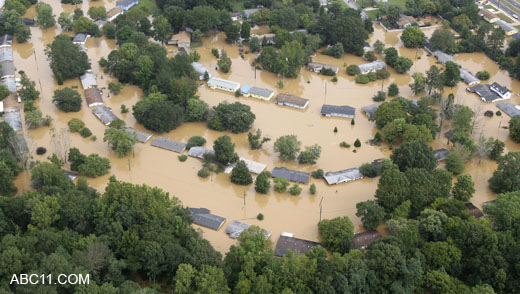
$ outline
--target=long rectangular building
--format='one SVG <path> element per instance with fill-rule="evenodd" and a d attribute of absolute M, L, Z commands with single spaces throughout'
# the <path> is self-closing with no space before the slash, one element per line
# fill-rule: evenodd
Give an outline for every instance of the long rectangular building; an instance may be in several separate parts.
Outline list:
<path fill-rule="evenodd" d="M 310 177 L 310 173 L 307 173 L 288 169 L 284 167 L 280 168 L 274 168 L 271 174 L 272 178 L 282 178 L 286 179 L 290 181 L 297 182 L 304 184 L 308 184 Z"/>
<path fill-rule="evenodd" d="M 345 106 L 340 106 L 324 104 L 321 110 L 321 114 L 330 117 L 332 116 L 350 118 L 354 118 L 355 114 L 355 108 L 349 106 L 343 105 Z"/>
<path fill-rule="evenodd" d="M 358 168 L 352 168 L 348 169 L 334 172 L 328 172 L 323 175 L 325 179 L 329 185 L 338 184 L 345 182 L 356 181 L 354 180 L 362 179 L 363 175 Z"/>
<path fill-rule="evenodd" d="M 186 143 L 176 141 L 166 137 L 157 137 L 152 141 L 151 145 L 157 147 L 172 151 L 179 153 L 181 153 L 185 150 L 186 146 Z"/>
<path fill-rule="evenodd" d="M 274 93 L 272 90 L 261 88 L 256 87 L 248 85 L 244 85 L 241 90 L 242 94 L 247 97 L 251 97 L 266 101 L 268 101 L 273 97 Z"/>
<path fill-rule="evenodd" d="M 320 245 L 320 243 L 312 241 L 296 238 L 293 237 L 293 234 L 286 233 L 282 233 L 277 242 L 275 249 L 275 256 L 282 257 L 288 254 L 289 250 L 297 253 L 304 254 L 312 250 L 316 246 Z"/>
<path fill-rule="evenodd" d="M 212 89 L 218 89 L 234 93 L 235 92 L 239 89 L 240 89 L 240 83 L 235 82 L 218 78 L 212 78 L 207 82 L 208 86 Z"/>
<path fill-rule="evenodd" d="M 276 96 L 274 102 L 279 105 L 282 106 L 287 106 L 296 108 L 304 110 L 309 104 L 309 99 L 302 98 L 297 96 L 285 93 L 281 93 Z"/>

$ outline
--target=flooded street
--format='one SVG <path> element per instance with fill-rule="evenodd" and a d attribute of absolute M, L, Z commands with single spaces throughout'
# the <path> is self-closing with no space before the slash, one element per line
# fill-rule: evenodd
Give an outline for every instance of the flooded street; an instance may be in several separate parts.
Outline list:
<path fill-rule="evenodd" d="M 58 110 L 51 102 L 54 90 L 63 87 L 75 87 L 84 96 L 79 79 L 66 80 L 63 86 L 58 86 L 44 53 L 45 48 L 61 30 L 58 25 L 45 31 L 36 26 L 31 28 L 32 38 L 25 44 L 13 43 L 14 62 L 17 70 L 23 70 L 36 83 L 41 95 L 36 104 L 44 114 L 54 117 L 51 126 L 32 130 L 24 130 L 34 160 L 44 161 L 53 152 L 62 153 L 70 147 L 78 147 L 83 154 L 97 153 L 111 160 L 110 174 L 87 181 L 102 193 L 111 174 L 120 180 L 160 187 L 182 201 L 185 206 L 209 208 L 213 214 L 224 217 L 228 220 L 219 231 L 202 228 L 203 234 L 218 251 L 225 252 L 236 242 L 225 234 L 225 226 L 234 219 L 272 231 L 272 241 L 276 242 L 281 232 L 292 232 L 296 238 L 319 240 L 317 225 L 320 218 L 320 201 L 323 196 L 322 219 L 347 216 L 356 224 L 356 231 L 362 231 L 361 221 L 355 215 L 356 203 L 374 198 L 378 178 L 328 186 L 324 180 L 311 178 L 309 185 L 302 185 L 303 191 L 298 197 L 272 191 L 265 195 L 255 193 L 253 184 L 247 187 L 232 184 L 226 174 L 214 174 L 206 179 L 198 178 L 197 173 L 203 161 L 190 157 L 186 162 L 179 162 L 176 153 L 150 146 L 150 142 L 135 145 L 135 154 L 119 159 L 102 139 L 106 128 L 91 112 L 84 101 L 81 112 L 67 113 Z M 201 57 L 200 61 L 213 76 L 272 90 L 276 93 L 290 93 L 310 100 L 309 107 L 304 111 L 279 106 L 253 98 L 236 97 L 231 93 L 210 89 L 204 84 L 199 87 L 198 95 L 212 107 L 223 101 L 239 101 L 250 106 L 256 117 L 252 130 L 259 128 L 272 139 L 260 150 L 250 150 L 246 133 L 234 134 L 209 130 L 204 123 L 187 123 L 163 136 L 185 142 L 193 135 L 203 136 L 207 141 L 206 147 L 211 148 L 214 140 L 223 135 L 230 135 L 239 156 L 266 164 L 269 171 L 278 166 L 309 172 L 321 168 L 326 172 L 358 167 L 363 163 L 390 156 L 391 152 L 387 147 L 370 146 L 366 143 L 377 131 L 374 126 L 360 110 L 362 106 L 373 104 L 372 98 L 381 88 L 381 81 L 361 85 L 354 83 L 354 77 L 346 75 L 345 69 L 347 65 L 366 63 L 362 58 L 348 54 L 339 59 L 317 53 L 313 61 L 340 66 L 337 83 L 332 83 L 331 78 L 313 73 L 303 67 L 297 79 L 284 79 L 266 71 L 254 70 L 251 64 L 258 53 L 239 56 L 238 47 L 225 43 L 223 33 L 204 39 L 202 47 L 196 48 Z M 97 62 L 116 48 L 115 40 L 108 40 L 103 37 L 87 39 L 88 54 L 106 105 L 129 126 L 144 131 L 143 127 L 136 123 L 132 113 L 120 114 L 120 108 L 123 103 L 130 109 L 142 96 L 141 90 L 134 86 L 125 86 L 120 94 L 108 98 L 107 84 L 115 79 L 101 71 Z M 482 115 L 487 110 L 497 111 L 495 104 L 484 104 L 477 95 L 466 92 L 466 85 L 462 82 L 456 87 L 446 88 L 444 94 L 454 93 L 457 102 L 478 110 L 479 124 L 473 135 L 499 138 L 506 142 L 506 151 L 520 151 L 520 145 L 508 140 L 508 131 L 498 127 L 507 125 L 509 116 L 487 118 Z M 371 45 L 377 40 L 383 41 L 386 45 L 396 47 L 401 55 L 414 59 L 414 65 L 409 74 L 398 74 L 391 68 L 391 77 L 383 82 L 384 91 L 393 82 L 398 84 L 401 96 L 415 98 L 408 86 L 413 72 L 424 72 L 437 61 L 423 50 L 403 48 L 399 38 L 401 32 L 387 33 L 377 25 L 369 41 Z M 302 143 L 302 147 L 317 144 L 322 145 L 322 154 L 316 165 L 302 165 L 280 161 L 272 146 L 277 137 L 294 133 Z M 510 103 L 519 104 L 520 81 L 509 79 L 508 74 L 482 53 L 455 55 L 455 60 L 472 72 L 487 70 L 491 75 L 490 83 L 496 81 L 514 91 Z M 479 208 L 483 202 L 497 197 L 488 188 L 487 182 L 497 164 L 484 158 L 479 165 L 476 157 L 473 162 L 467 164 L 466 171 L 473 176 L 476 192 L 471 201 Z M 80 118 L 98 140 L 85 139 L 76 133 L 66 135 L 60 144 L 52 144 L 51 127 L 59 133 L 71 118 Z M 355 126 L 348 119 L 320 117 L 320 108 L 324 104 L 348 105 L 356 108 Z M 211 53 L 211 48 L 224 49 L 232 60 L 231 72 L 224 74 L 216 70 L 217 60 Z M 85 2 L 80 5 L 86 14 L 89 6 L 105 5 L 107 10 L 115 6 L 115 0 Z M 51 2 L 56 17 L 63 11 L 72 12 L 76 6 Z M 16 181 L 20 192 L 29 189 L 29 175 L 22 173 Z M 352 145 L 358 137 L 363 144 L 360 148 L 339 148 L 340 142 L 345 141 Z M 431 144 L 435 148 L 446 147 L 446 139 L 442 136 Z M 43 156 L 35 155 L 35 148 L 45 146 L 49 151 Z M 311 195 L 308 188 L 312 182 L 317 186 L 317 195 Z M 22 107 L 10 97 L 6 107 Z M 264 214 L 264 221 L 255 220 L 258 213 Z M 25 16 L 34 17 L 33 6 Z M 428 29 L 424 31 L 429 37 L 435 29 Z M 177 50 L 176 46 L 167 46 L 168 51 Z M 284 85 L 282 90 L 277 85 L 281 79 Z M 444 130 L 449 130 L 449 123 L 444 122 Z M 332 132 L 335 126 L 339 132 Z"/>

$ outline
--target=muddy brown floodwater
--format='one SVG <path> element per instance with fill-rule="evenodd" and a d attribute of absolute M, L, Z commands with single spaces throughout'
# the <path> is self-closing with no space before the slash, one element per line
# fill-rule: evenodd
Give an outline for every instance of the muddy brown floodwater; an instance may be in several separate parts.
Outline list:
<path fill-rule="evenodd" d="M 238 220 L 273 231 L 272 240 L 276 242 L 281 232 L 292 232 L 298 238 L 319 240 L 317 226 L 320 216 L 319 201 L 323 198 L 322 219 L 347 216 L 354 222 L 357 231 L 363 230 L 360 220 L 355 216 L 356 203 L 374 198 L 378 179 L 367 179 L 328 187 L 324 180 L 311 178 L 309 185 L 303 185 L 303 193 L 297 197 L 270 191 L 268 195 L 256 194 L 253 185 L 246 187 L 231 184 L 228 175 L 220 174 L 204 179 L 198 177 L 197 172 L 203 164 L 199 159 L 190 158 L 184 163 L 177 159 L 178 154 L 150 146 L 150 142 L 136 145 L 134 155 L 119 159 L 102 140 L 105 127 L 91 112 L 84 101 L 81 112 L 65 113 L 57 110 L 50 100 L 54 90 L 63 87 L 77 87 L 82 94 L 79 79 L 67 80 L 63 86 L 58 86 L 44 54 L 44 49 L 62 30 L 57 26 L 44 31 L 37 27 L 31 28 L 32 38 L 25 44 L 13 43 L 14 59 L 17 70 L 24 70 L 31 79 L 35 80 L 42 95 L 36 105 L 46 114 L 55 118 L 51 126 L 25 132 L 34 160 L 44 161 L 51 152 L 60 152 L 69 147 L 77 147 L 85 154 L 96 153 L 109 158 L 112 166 L 110 172 L 120 180 L 160 187 L 179 199 L 188 207 L 207 207 L 215 214 L 227 218 L 227 222 Z M 326 171 L 334 171 L 359 166 L 363 163 L 390 156 L 391 152 L 387 147 L 370 146 L 366 143 L 376 132 L 374 126 L 360 110 L 362 106 L 374 103 L 371 98 L 381 87 L 381 81 L 363 85 L 355 84 L 354 78 L 346 75 L 345 65 L 365 63 L 361 58 L 346 53 L 341 60 L 319 54 L 313 60 L 341 67 L 337 83 L 331 82 L 331 78 L 312 73 L 303 67 L 297 79 L 284 79 L 266 71 L 254 70 L 251 64 L 256 54 L 245 54 L 243 59 L 238 55 L 238 47 L 225 43 L 223 33 L 203 39 L 203 46 L 196 49 L 201 56 L 200 61 L 213 76 L 274 90 L 294 94 L 311 100 L 308 108 L 304 111 L 279 106 L 251 98 L 235 98 L 233 94 L 210 89 L 205 85 L 199 86 L 198 95 L 212 107 L 223 101 L 239 101 L 251 106 L 256 118 L 253 129 L 259 128 L 273 140 L 264 145 L 262 150 L 249 150 L 246 134 L 233 134 L 209 130 L 204 123 L 187 123 L 167 134 L 162 134 L 175 140 L 186 141 L 190 136 L 199 135 L 205 137 L 210 148 L 215 139 L 225 134 L 230 135 L 240 156 L 267 164 L 267 170 L 283 166 L 308 172 L 321 168 Z M 131 107 L 142 97 L 141 89 L 127 85 L 120 94 L 107 98 L 107 84 L 115 79 L 100 70 L 97 61 L 116 48 L 115 41 L 102 38 L 89 38 L 86 44 L 99 87 L 105 89 L 103 97 L 107 106 L 112 107 L 115 114 L 135 129 L 144 130 L 142 126 L 136 123 L 131 113 L 123 114 L 119 111 L 121 104 Z M 457 87 L 445 89 L 445 94 L 454 93 L 458 102 L 479 111 L 480 122 L 474 136 L 492 136 L 506 142 L 506 151 L 520 151 L 520 146 L 508 140 L 508 131 L 500 128 L 508 122 L 508 116 L 486 118 L 482 115 L 485 110 L 498 110 L 494 104 L 483 104 L 477 96 L 466 92 L 464 82 Z M 274 139 L 287 134 L 296 134 L 304 147 L 317 143 L 322 146 L 322 155 L 315 166 L 281 162 L 273 150 Z M 401 55 L 414 59 L 415 63 L 410 73 L 425 71 L 437 61 L 421 50 L 403 48 L 399 38 L 401 32 L 387 33 L 377 25 L 368 43 L 379 40 L 398 49 Z M 520 82 L 513 80 L 484 54 L 475 53 L 456 56 L 456 60 L 473 72 L 485 69 L 491 73 L 491 81 L 497 81 L 518 93 L 520 89 Z M 487 181 L 497 164 L 485 158 L 480 164 L 475 160 L 467 164 L 466 171 L 473 176 L 477 190 L 471 201 L 480 208 L 481 203 L 496 197 L 488 188 Z M 66 136 L 59 149 L 51 143 L 51 127 L 59 133 L 71 118 L 79 118 L 85 122 L 97 140 L 84 139 L 76 133 Z M 356 123 L 353 127 L 347 119 L 320 117 L 320 110 L 323 103 L 356 107 Z M 236 241 L 226 236 L 224 227 L 217 231 L 200 227 L 204 235 L 218 251 L 226 252 Z M 233 62 L 231 71 L 227 75 L 215 70 L 217 61 L 210 52 L 212 48 L 225 49 Z M 384 83 L 385 90 L 391 82 L 397 83 L 403 96 L 415 99 L 408 86 L 411 80 L 409 74 L 401 75 L 390 69 L 392 75 Z M 85 2 L 79 6 L 86 12 L 90 6 L 104 5 L 109 9 L 116 5 L 114 0 Z M 89 184 L 102 192 L 107 184 L 109 175 L 88 180 Z M 29 189 L 29 175 L 23 172 L 15 182 L 21 192 Z M 63 5 L 51 0 L 55 16 L 63 11 L 73 12 L 75 5 Z M 354 154 L 353 149 L 340 148 L 338 143 L 345 141 L 352 144 L 358 137 L 363 145 Z M 42 157 L 34 154 L 37 146 L 46 146 L 50 151 Z M 446 140 L 442 138 L 431 143 L 434 148 L 446 147 Z M 309 193 L 310 183 L 316 184 L 318 193 L 314 196 Z M 20 107 L 11 96 L 7 107 Z M 257 213 L 264 213 L 264 221 L 256 220 Z M 31 8 L 26 16 L 33 17 L 35 8 Z M 519 98 L 514 94 L 511 102 L 518 104 Z M 177 50 L 176 46 L 167 46 L 168 52 Z M 277 84 L 282 79 L 284 89 L 278 89 Z M 258 32 L 264 33 L 269 30 L 263 26 Z M 426 34 L 431 35 L 435 29 L 426 29 Z M 448 130 L 448 123 L 444 122 L 444 130 Z M 335 126 L 339 132 L 332 132 Z"/>

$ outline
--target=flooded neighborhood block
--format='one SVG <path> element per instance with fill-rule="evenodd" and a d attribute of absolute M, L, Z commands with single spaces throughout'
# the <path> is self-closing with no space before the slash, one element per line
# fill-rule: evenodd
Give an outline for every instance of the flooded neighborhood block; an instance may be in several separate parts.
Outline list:
<path fill-rule="evenodd" d="M 88 106 L 89 107 L 99 106 L 104 104 L 102 97 L 101 91 L 97 88 L 89 88 L 85 90 L 84 91 L 85 98 Z"/>
<path fill-rule="evenodd" d="M 272 178 L 284 178 L 290 181 L 297 182 L 304 184 L 308 184 L 310 177 L 310 173 L 307 173 L 288 169 L 284 167 L 280 168 L 274 168 L 271 174 Z"/>
<path fill-rule="evenodd" d="M 250 173 L 259 174 L 266 168 L 266 164 L 261 163 L 249 160 L 243 158 L 239 158 L 239 160 L 241 160 L 245 162 L 247 167 Z M 230 165 L 225 168 L 224 173 L 227 174 L 231 173 L 233 168 L 236 166 L 236 163 Z"/>
<path fill-rule="evenodd" d="M 108 125 L 113 121 L 118 119 L 118 117 L 114 115 L 110 107 L 104 106 L 99 106 L 92 109 L 92 111 L 98 118 L 103 124 Z"/>
<path fill-rule="evenodd" d="M 235 220 L 228 224 L 226 228 L 226 232 L 230 237 L 234 239 L 238 238 L 243 231 L 248 229 L 252 226 Z M 272 232 L 261 229 L 267 239 L 271 236 Z"/>
<path fill-rule="evenodd" d="M 358 168 L 349 168 L 351 169 L 342 170 L 334 172 L 328 172 L 323 175 L 325 179 L 329 185 L 337 184 L 358 180 L 363 178 L 363 175 Z"/>
<path fill-rule="evenodd" d="M 7 111 L 6 111 L 3 117 L 3 119 L 15 132 L 23 130 L 22 129 L 22 121 L 21 116 L 19 111 L 15 110 L 9 110 Z"/>
<path fill-rule="evenodd" d="M 352 240 L 354 245 L 354 248 L 358 249 L 362 249 L 369 245 L 374 241 L 379 239 L 383 237 L 382 236 L 379 232 L 375 230 L 370 230 L 372 231 L 368 231 L 355 234 Z"/>
<path fill-rule="evenodd" d="M 138 142 L 142 143 L 146 143 L 152 136 L 152 134 L 147 133 L 139 131 L 136 130 L 130 127 L 126 127 L 125 130 L 127 132 L 133 134 L 135 134 L 136 137 Z"/>
<path fill-rule="evenodd" d="M 340 106 L 324 104 L 321 109 L 321 114 L 326 116 L 329 117 L 336 116 L 334 117 L 354 118 L 355 114 L 355 108 L 346 105 L 342 106 Z"/>
<path fill-rule="evenodd" d="M 434 157 L 435 157 L 437 161 L 441 161 L 445 160 L 445 159 L 450 152 L 446 149 L 444 148 L 440 148 L 442 149 L 438 149 L 434 150 Z"/>
<path fill-rule="evenodd" d="M 92 72 L 87 72 L 81 76 L 80 77 L 81 82 L 83 89 L 87 89 L 93 87 L 97 87 L 96 74 L 95 74 Z"/>
<path fill-rule="evenodd" d="M 194 223 L 199 225 L 213 229 L 218 231 L 222 225 L 223 225 L 226 220 L 226 218 L 225 218 L 211 214 L 209 209 L 204 208 L 189 208 Z"/>
<path fill-rule="evenodd" d="M 151 145 L 157 147 L 172 151 L 179 153 L 182 153 L 185 149 L 186 147 L 186 143 L 176 141 L 166 137 L 157 137 L 152 141 Z"/>
<path fill-rule="evenodd" d="M 500 102 L 496 104 L 498 108 L 502 110 L 504 112 L 511 117 L 516 117 L 520 116 L 520 106 L 507 102 Z"/>
<path fill-rule="evenodd" d="M 301 109 L 305 109 L 308 105 L 310 100 L 293 95 L 285 93 L 281 93 L 276 96 L 274 102 L 279 105 L 282 106 L 287 106 L 296 108 Z"/>
<path fill-rule="evenodd" d="M 196 147 L 191 147 L 188 152 L 188 156 L 195 157 L 201 159 L 205 158 L 204 157 L 204 154 L 208 153 L 212 155 L 214 155 L 214 151 L 210 149 L 208 149 L 204 147 L 198 146 L 194 146 Z"/>
<path fill-rule="evenodd" d="M 316 246 L 320 245 L 320 243 L 312 241 L 296 238 L 293 237 L 292 234 L 282 233 L 277 242 L 275 249 L 275 255 L 281 257 L 287 255 L 289 250 L 294 252 L 298 252 L 303 254 L 308 252 L 312 250 Z"/>

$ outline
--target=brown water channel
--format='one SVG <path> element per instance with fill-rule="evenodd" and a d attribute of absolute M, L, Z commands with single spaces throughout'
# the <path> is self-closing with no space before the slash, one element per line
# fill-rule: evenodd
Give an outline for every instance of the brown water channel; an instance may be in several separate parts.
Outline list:
<path fill-rule="evenodd" d="M 66 135 L 60 149 L 77 146 L 84 154 L 96 153 L 109 158 L 112 166 L 110 172 L 120 180 L 160 187 L 178 198 L 187 206 L 208 208 L 215 214 L 227 218 L 227 222 L 238 220 L 272 231 L 274 243 L 281 232 L 291 232 L 298 238 L 319 240 L 317 225 L 320 215 L 319 202 L 323 196 L 322 218 L 349 216 L 360 232 L 363 228 L 355 214 L 357 202 L 373 199 L 378 179 L 367 179 L 328 187 L 324 180 L 311 179 L 299 197 L 272 191 L 266 195 L 257 194 L 252 186 L 246 187 L 231 184 L 228 175 L 220 174 L 204 179 L 198 178 L 197 173 L 203 163 L 194 157 L 180 163 L 175 153 L 150 146 L 150 142 L 136 145 L 134 155 L 119 159 L 102 140 L 105 127 L 91 112 L 85 103 L 79 113 L 65 113 L 57 110 L 51 101 L 54 89 L 76 86 L 83 93 L 78 79 L 69 80 L 62 86 L 57 85 L 44 54 L 44 49 L 62 30 L 57 26 L 44 31 L 37 27 L 31 28 L 32 38 L 26 44 L 13 44 L 14 60 L 17 70 L 24 70 L 31 79 L 35 80 L 42 95 L 36 105 L 46 114 L 55 118 L 51 126 L 25 132 L 32 153 L 36 160 L 44 161 L 50 152 L 43 156 L 34 155 L 35 147 L 44 146 L 51 152 L 58 152 L 51 142 L 50 128 L 60 131 L 67 128 L 67 122 L 72 118 L 80 118 L 90 128 L 97 140 L 84 139 L 77 134 Z M 374 124 L 360 111 L 360 107 L 374 103 L 371 98 L 381 87 L 381 81 L 363 85 L 355 84 L 354 78 L 346 75 L 344 65 L 365 63 L 360 57 L 346 54 L 341 60 L 318 54 L 314 61 L 340 66 L 337 83 L 331 82 L 331 78 L 312 73 L 303 67 L 297 79 L 283 79 L 284 89 L 278 89 L 277 84 L 282 78 L 265 71 L 255 71 L 251 64 L 255 56 L 247 53 L 244 59 L 239 56 L 238 47 L 226 43 L 222 34 L 204 38 L 202 47 L 197 48 L 201 62 L 213 76 L 251 85 L 272 89 L 275 93 L 284 92 L 310 99 L 310 106 L 304 111 L 279 106 L 252 98 L 236 98 L 230 93 L 209 89 L 205 84 L 199 87 L 198 95 L 212 107 L 223 101 L 239 101 L 251 106 L 256 118 L 253 128 L 258 128 L 273 139 L 260 150 L 250 151 L 246 134 L 231 134 L 209 130 L 204 123 L 186 123 L 168 134 L 162 134 L 175 140 L 187 141 L 190 136 L 199 135 L 205 137 L 210 148 L 215 139 L 225 134 L 230 135 L 240 156 L 267 164 L 267 170 L 282 166 L 308 172 L 321 168 L 326 171 L 334 171 L 359 166 L 363 163 L 389 156 L 391 152 L 385 147 L 370 146 L 366 142 L 375 135 Z M 498 110 L 494 104 L 484 104 L 477 96 L 466 92 L 464 82 L 457 87 L 445 89 L 445 95 L 454 92 L 457 102 L 478 109 L 481 104 L 479 128 L 474 132 L 476 138 L 480 135 L 497 137 L 506 142 L 507 151 L 520 151 L 520 146 L 507 139 L 508 131 L 500 128 L 508 122 L 508 116 L 486 118 L 482 115 L 485 110 Z M 317 143 L 323 147 L 322 155 L 316 165 L 301 165 L 279 161 L 273 150 L 274 139 L 287 134 L 296 134 L 304 147 Z M 456 60 L 472 72 L 488 70 L 492 77 L 489 81 L 496 81 L 519 93 L 520 83 L 509 78 L 507 74 L 482 53 L 456 55 Z M 403 48 L 399 38 L 400 32 L 387 33 L 377 25 L 368 43 L 372 44 L 379 39 L 387 45 L 398 48 L 400 54 L 416 60 L 411 72 L 424 72 L 437 60 L 427 56 L 425 51 Z M 467 165 L 466 171 L 473 176 L 477 191 L 471 201 L 480 208 L 481 203 L 496 197 L 488 188 L 487 181 L 497 164 L 485 159 L 479 164 L 477 159 Z M 120 94 L 107 98 L 107 89 L 103 96 L 107 106 L 112 107 L 115 114 L 135 129 L 144 130 L 142 126 L 136 123 L 131 113 L 121 114 L 119 110 L 122 103 L 131 108 L 143 94 L 136 86 L 126 86 Z M 97 61 L 116 48 L 115 41 L 102 38 L 88 38 L 87 45 L 93 71 L 98 74 L 98 87 L 106 89 L 108 82 L 115 80 L 100 70 Z M 323 103 L 357 107 L 354 127 L 345 119 L 320 117 L 320 110 Z M 217 250 L 225 253 L 236 241 L 225 235 L 225 226 L 218 231 L 201 228 L 205 238 L 209 239 Z M 233 61 L 231 72 L 224 74 L 215 70 L 217 61 L 210 52 L 212 48 L 225 49 Z M 385 91 L 391 82 L 398 83 L 402 96 L 414 98 L 409 88 L 410 75 L 401 75 L 392 70 L 390 78 L 384 82 Z M 88 180 L 90 185 L 102 192 L 107 183 L 109 175 Z M 345 141 L 352 144 L 358 137 L 363 145 L 354 154 L 353 149 L 340 148 L 338 143 Z M 116 5 L 113 1 L 84 2 L 81 6 L 86 13 L 90 5 L 106 5 L 107 10 Z M 20 192 L 29 189 L 29 176 L 21 174 L 16 182 Z M 72 11 L 76 6 L 51 3 L 57 16 L 63 11 Z M 446 147 L 446 140 L 442 138 L 431 143 L 434 148 Z M 317 195 L 311 195 L 308 191 L 311 182 L 317 185 Z M 262 212 L 266 218 L 259 222 L 255 217 Z M 519 104 L 520 100 L 515 94 L 511 102 Z M 9 107 L 20 106 L 10 98 Z M 34 7 L 26 15 L 34 16 Z M 168 51 L 176 50 L 176 46 L 168 46 Z M 434 29 L 425 31 L 430 36 Z M 337 133 L 332 132 L 335 126 L 339 129 Z"/>

